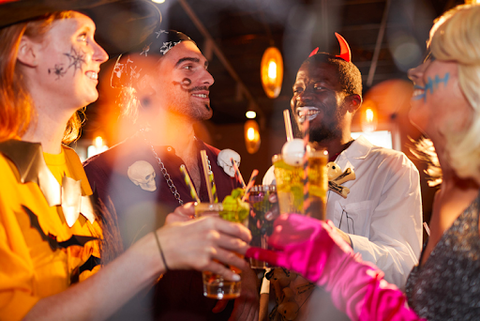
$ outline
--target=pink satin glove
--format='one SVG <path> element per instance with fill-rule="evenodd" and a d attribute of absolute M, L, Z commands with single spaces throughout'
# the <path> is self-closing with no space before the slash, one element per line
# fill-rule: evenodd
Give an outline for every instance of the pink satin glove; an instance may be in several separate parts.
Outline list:
<path fill-rule="evenodd" d="M 361 261 L 360 255 L 354 254 L 352 249 L 331 226 L 324 222 L 308 217 L 296 214 L 281 215 L 276 221 L 273 234 L 269 239 L 269 243 L 276 251 L 266 250 L 252 247 L 247 250 L 246 256 L 267 262 L 275 266 L 283 267 L 294 271 L 320 286 L 324 286 L 327 291 L 331 292 L 333 302 L 339 310 L 343 311 L 353 320 L 421 320 L 416 314 L 405 306 L 405 298 L 402 292 L 392 285 L 383 280 L 383 272 L 371 264 Z"/>

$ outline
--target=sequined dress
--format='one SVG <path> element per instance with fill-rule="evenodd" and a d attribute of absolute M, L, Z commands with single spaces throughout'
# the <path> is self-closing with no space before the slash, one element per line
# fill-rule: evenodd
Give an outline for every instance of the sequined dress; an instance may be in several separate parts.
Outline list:
<path fill-rule="evenodd" d="M 409 275 L 406 285 L 406 293 L 409 305 L 420 316 L 429 320 L 480 320 L 480 239 L 479 230 L 480 194 L 475 201 L 456 219 L 452 225 L 444 234 L 429 256 L 423 267 L 415 266 Z"/>

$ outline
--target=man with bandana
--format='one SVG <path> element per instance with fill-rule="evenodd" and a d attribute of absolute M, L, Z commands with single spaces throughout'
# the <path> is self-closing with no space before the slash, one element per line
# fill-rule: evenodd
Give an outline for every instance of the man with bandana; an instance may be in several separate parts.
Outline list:
<path fill-rule="evenodd" d="M 362 78 L 359 70 L 351 61 L 350 49 L 341 35 L 336 34 L 341 47 L 341 54 L 337 56 L 326 53 L 318 53 L 318 48 L 303 62 L 297 73 L 291 101 L 291 110 L 298 126 L 301 130 L 307 116 L 309 123 L 310 142 L 314 148 L 325 148 L 329 154 L 329 161 L 334 162 L 343 170 L 350 168 L 355 172 L 356 179 L 341 184 L 351 190 L 346 198 L 332 191 L 327 193 L 327 219 L 333 222 L 344 239 L 363 259 L 375 263 L 385 274 L 385 279 L 403 289 L 410 270 L 417 264 L 422 244 L 422 217 L 421 196 L 418 171 L 410 160 L 401 152 L 374 146 L 362 136 L 355 140 L 351 136 L 351 125 L 354 114 L 362 105 Z M 297 320 L 348 320 L 347 316 L 334 309 L 330 295 L 317 287 L 307 300 L 313 304 L 305 303 L 299 311 Z M 297 293 L 295 280 L 290 286 Z"/>
<path fill-rule="evenodd" d="M 208 90 L 215 80 L 207 70 L 208 62 L 196 45 L 189 37 L 179 32 L 161 30 L 152 34 L 143 44 L 137 52 L 132 52 L 118 58 L 111 74 L 111 86 L 121 90 L 120 97 L 123 115 L 134 124 L 137 131 L 133 136 L 103 153 L 88 159 L 84 164 L 89 181 L 96 193 L 106 202 L 110 199 L 117 213 L 119 232 L 125 248 L 143 235 L 163 225 L 167 215 L 179 206 L 194 201 L 180 170 L 180 166 L 184 165 L 202 202 L 209 202 L 200 153 L 201 149 L 206 151 L 209 170 L 213 175 L 219 202 L 235 188 L 240 186 L 240 182 L 235 179 L 228 168 L 222 168 L 218 163 L 219 150 L 196 138 L 193 125 L 212 116 Z M 144 298 L 139 298 L 118 315 L 116 319 L 195 320 L 226 320 L 232 317 L 238 320 L 253 320 L 258 318 L 257 276 L 251 270 L 242 271 L 242 295 L 234 301 L 217 301 L 203 296 L 201 273 L 194 271 L 168 271 Z"/>

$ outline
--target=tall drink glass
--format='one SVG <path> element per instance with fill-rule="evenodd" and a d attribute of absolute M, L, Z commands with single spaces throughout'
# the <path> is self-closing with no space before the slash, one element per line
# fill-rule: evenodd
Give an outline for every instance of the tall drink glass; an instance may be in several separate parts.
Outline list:
<path fill-rule="evenodd" d="M 273 155 L 272 162 L 274 166 L 274 171 L 276 183 L 276 187 L 280 214 L 291 213 L 296 213 L 303 214 L 303 166 L 293 166 L 286 163 L 283 159 L 281 155 Z"/>
<path fill-rule="evenodd" d="M 205 271 L 202 274 L 204 296 L 216 299 L 233 299 L 239 297 L 241 292 L 241 281 L 230 281 L 226 280 L 221 276 L 211 272 Z M 196 203 L 195 208 L 195 216 L 200 217 L 208 215 L 212 215 L 219 216 L 219 214 L 223 209 L 222 203 Z M 229 268 L 233 270 L 237 274 L 241 275 L 241 271 L 235 267 L 231 266 Z"/>
<path fill-rule="evenodd" d="M 279 209 L 278 208 L 278 198 L 277 198 L 275 185 L 257 185 L 252 187 L 249 196 L 250 212 L 248 226 L 251 232 L 252 236 L 251 246 L 259 247 L 264 249 L 268 248 L 267 244 L 268 238 L 273 232 L 274 217 L 278 216 Z M 250 258 L 250 265 L 252 269 L 262 269 L 268 266 L 265 262 Z M 266 216 L 266 214 L 270 214 L 270 217 Z"/>
<path fill-rule="evenodd" d="M 322 220 L 326 220 L 326 208 L 328 185 L 328 174 L 326 165 L 328 161 L 328 153 L 324 150 L 312 150 L 309 154 L 309 168 L 308 172 L 310 205 L 310 216 Z"/>
<path fill-rule="evenodd" d="M 283 159 L 281 155 L 274 155 L 272 159 L 274 169 L 280 213 L 294 213 L 305 214 L 303 205 L 304 197 L 304 185 L 303 181 L 304 173 L 303 165 L 295 166 L 287 164 Z M 309 188 L 309 196 L 311 205 L 310 216 L 323 220 L 325 219 L 326 211 L 326 202 L 328 187 L 328 178 L 326 165 L 328 161 L 328 153 L 324 150 L 311 150 L 309 153 L 309 168 L 308 172 Z"/>

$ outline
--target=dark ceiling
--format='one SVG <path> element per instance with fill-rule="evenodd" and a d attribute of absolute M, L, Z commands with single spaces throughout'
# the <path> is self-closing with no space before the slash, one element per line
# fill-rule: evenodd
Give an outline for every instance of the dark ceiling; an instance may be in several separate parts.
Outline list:
<path fill-rule="evenodd" d="M 211 103 L 215 112 L 211 122 L 215 124 L 245 123 L 245 113 L 249 108 L 257 111 L 262 128 L 283 126 L 282 110 L 288 107 L 295 74 L 301 63 L 315 47 L 333 53 L 338 53 L 339 48 L 333 32 L 339 32 L 349 42 L 352 52 L 352 60 L 359 68 L 363 75 L 364 93 L 372 86 L 388 79 L 406 79 L 406 71 L 420 62 L 424 55 L 426 39 L 434 18 L 446 10 L 464 1 L 455 0 L 253 0 L 167 0 L 162 4 L 158 4 L 163 16 L 162 28 L 182 31 L 194 39 L 210 62 L 209 69 L 216 81 L 211 90 Z M 260 81 L 260 64 L 263 52 L 271 45 L 278 47 L 282 53 L 285 67 L 283 86 L 279 98 L 267 99 Z M 84 132 L 86 137 L 100 126 L 97 115 L 103 112 L 91 107 L 87 114 L 89 118 Z"/>

